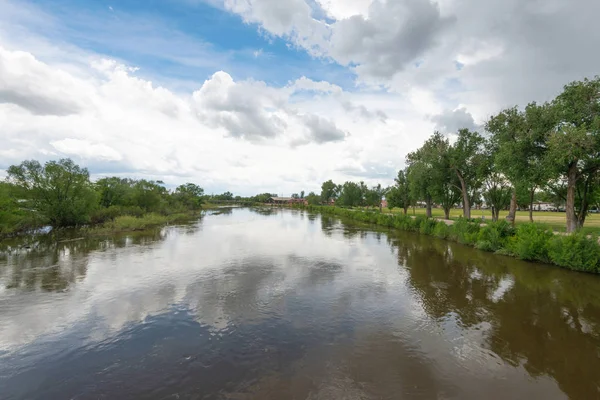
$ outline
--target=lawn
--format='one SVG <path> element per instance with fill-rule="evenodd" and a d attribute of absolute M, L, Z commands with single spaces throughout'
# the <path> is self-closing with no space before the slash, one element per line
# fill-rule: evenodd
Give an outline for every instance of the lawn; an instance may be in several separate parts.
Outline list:
<path fill-rule="evenodd" d="M 566 216 L 564 212 L 554 212 L 534 211 L 533 216 L 534 222 L 546 224 L 554 230 L 565 232 Z M 588 214 L 584 227 L 584 232 L 589 233 L 596 233 L 600 234 L 600 214 Z M 471 218 L 480 218 L 484 215 L 486 220 L 491 220 L 491 210 L 471 210 Z M 516 219 L 517 223 L 522 223 L 529 222 L 529 211 L 518 211 Z M 450 215 L 450 219 L 455 219 L 463 215 L 462 209 L 452 209 Z M 433 216 L 437 218 L 444 218 L 444 213 L 442 209 L 434 208 L 432 211 Z M 426 211 L 424 208 L 417 208 L 414 210 L 416 215 L 425 215 Z M 499 218 L 505 218 L 509 211 L 502 211 Z M 392 213 L 404 212 L 400 209 L 392 209 Z M 413 210 L 409 208 L 409 215 L 413 215 Z M 390 210 L 384 209 L 388 213 Z"/>

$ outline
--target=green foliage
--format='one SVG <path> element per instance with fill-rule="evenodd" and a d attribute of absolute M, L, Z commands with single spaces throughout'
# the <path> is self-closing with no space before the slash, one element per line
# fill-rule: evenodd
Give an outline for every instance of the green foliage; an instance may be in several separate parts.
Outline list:
<path fill-rule="evenodd" d="M 179 203 L 184 207 L 190 210 L 197 210 L 201 208 L 203 201 L 204 190 L 196 184 L 190 183 L 185 183 L 187 184 L 178 186 L 173 194 L 173 198 L 175 202 Z"/>
<path fill-rule="evenodd" d="M 554 236 L 551 230 L 539 224 L 527 223 L 518 226 L 514 236 L 510 238 L 507 244 L 507 250 L 516 256 L 524 260 L 550 262 L 548 251 L 550 241 Z"/>
<path fill-rule="evenodd" d="M 435 228 L 433 232 L 433 235 L 437 237 L 442 239 L 446 239 L 449 237 L 450 233 L 450 226 L 445 223 L 438 223 Z"/>
<path fill-rule="evenodd" d="M 310 192 L 306 197 L 306 201 L 307 201 L 309 205 L 316 205 L 320 204 L 321 200 L 321 196 L 318 195 L 313 192 Z"/>
<path fill-rule="evenodd" d="M 600 273 L 600 248 L 597 237 L 589 237 L 581 232 L 568 235 L 558 235 L 552 238 L 548 247 L 548 254 L 550 259 L 554 264 L 577 271 L 591 272 Z"/>
<path fill-rule="evenodd" d="M 474 245 L 477 241 L 478 236 L 480 228 L 479 223 L 471 222 L 464 218 L 458 218 L 450 227 L 450 233 L 449 238 L 453 240 L 463 244 Z"/>
<path fill-rule="evenodd" d="M 443 222 L 438 222 L 435 220 L 431 218 L 427 218 L 423 220 L 422 220 L 419 226 L 419 232 L 422 234 L 429 235 L 433 235 L 438 224 L 440 224 L 447 225 Z"/>
<path fill-rule="evenodd" d="M 71 159 L 62 159 L 57 162 L 49 161 L 43 166 L 35 160 L 25 161 L 19 165 L 8 167 L 8 177 L 11 182 L 23 189 L 24 198 L 31 200 L 33 208 L 38 211 L 54 226 L 61 227 L 89 223 L 90 215 L 97 205 L 97 195 L 90 182 L 88 170 L 77 165 Z"/>
<path fill-rule="evenodd" d="M 413 200 L 411 196 L 410 185 L 409 186 L 408 174 L 406 170 L 400 170 L 395 180 L 395 185 L 389 188 L 386 193 L 386 199 L 388 203 L 388 207 L 391 209 L 396 207 L 404 209 L 405 215 L 408 208 L 413 204 Z"/>
<path fill-rule="evenodd" d="M 490 223 L 481 228 L 477 237 L 476 247 L 482 250 L 494 252 L 499 250 L 505 246 L 509 238 L 514 235 L 515 231 L 511 224 L 506 221 L 499 221 Z"/>
<path fill-rule="evenodd" d="M 335 203 L 341 206 L 352 207 L 360 206 L 364 205 L 364 191 L 360 184 L 353 182 L 347 181 L 349 182 L 344 183 L 342 187 L 340 192 L 339 197 Z"/>
<path fill-rule="evenodd" d="M 332 180 L 328 180 L 322 184 L 321 190 L 321 201 L 325 204 L 329 204 L 333 200 L 334 200 L 338 197 L 339 191 L 338 185 L 335 184 Z"/>

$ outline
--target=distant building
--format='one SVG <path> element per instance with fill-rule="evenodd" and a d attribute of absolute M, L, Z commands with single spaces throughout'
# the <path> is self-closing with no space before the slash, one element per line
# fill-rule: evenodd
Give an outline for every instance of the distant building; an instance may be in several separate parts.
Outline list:
<path fill-rule="evenodd" d="M 381 201 L 381 208 L 387 208 L 388 206 L 388 204 L 387 199 L 386 201 L 385 199 Z"/>

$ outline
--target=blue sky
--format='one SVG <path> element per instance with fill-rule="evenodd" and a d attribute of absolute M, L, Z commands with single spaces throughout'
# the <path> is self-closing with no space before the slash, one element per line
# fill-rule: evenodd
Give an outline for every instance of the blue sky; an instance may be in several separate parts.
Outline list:
<path fill-rule="evenodd" d="M 156 77 L 166 76 L 172 79 L 201 82 L 209 77 L 217 70 L 224 68 L 236 79 L 257 79 L 276 86 L 284 86 L 288 81 L 304 76 L 317 81 L 325 80 L 348 89 L 354 88 L 355 73 L 328 59 L 311 57 L 303 50 L 259 28 L 257 24 L 244 23 L 240 17 L 203 1 L 181 0 L 145 1 L 122 0 L 118 1 L 87 1 L 65 0 L 43 1 L 37 0 L 30 2 L 45 12 L 54 16 L 61 26 L 54 33 L 56 40 L 67 40 L 81 48 L 124 60 L 140 68 L 140 74 Z M 138 46 L 135 42 L 161 35 L 161 43 L 149 43 L 145 46 Z M 186 55 L 191 55 L 190 59 L 184 59 Z"/>
<path fill-rule="evenodd" d="M 286 195 L 301 191 L 318 191 L 323 181 L 365 181 L 368 185 L 392 184 L 397 171 L 405 166 L 405 155 L 419 147 L 436 129 L 450 136 L 459 128 L 482 129 L 483 122 L 503 108 L 551 100 L 567 82 L 599 74 L 600 53 L 588 50 L 600 44 L 600 32 L 595 27 L 600 4 L 597 0 L 553 0 L 533 3 L 520 0 L 255 0 L 88 0 L 0 0 L 0 177 L 8 166 L 32 158 L 44 161 L 68 156 L 89 169 L 94 177 L 113 175 L 159 179 L 171 186 L 188 182 L 198 183 L 210 193 L 227 191 L 245 195 L 268 192 Z"/>

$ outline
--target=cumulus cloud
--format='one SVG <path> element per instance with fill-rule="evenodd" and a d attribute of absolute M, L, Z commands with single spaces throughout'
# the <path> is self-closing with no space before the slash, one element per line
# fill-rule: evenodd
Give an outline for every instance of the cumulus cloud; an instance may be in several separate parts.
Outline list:
<path fill-rule="evenodd" d="M 430 117 L 431 121 L 435 123 L 435 128 L 436 130 L 446 134 L 455 133 L 460 129 L 466 128 L 472 131 L 479 130 L 480 126 L 476 124 L 471 114 L 463 107 L 453 110 L 447 110 L 440 114 Z"/>
<path fill-rule="evenodd" d="M 196 103 L 199 116 L 215 126 L 224 128 L 231 136 L 253 140 L 261 138 L 273 138 L 286 130 L 285 113 L 281 109 L 285 102 L 285 94 L 269 87 L 265 83 L 252 81 L 248 82 L 236 83 L 230 75 L 223 71 L 219 71 L 203 84 L 200 90 L 194 92 L 193 98 Z"/>
<path fill-rule="evenodd" d="M 89 65 L 70 64 L 64 58 L 59 66 L 40 61 L 33 54 L 1 48 L 0 62 L 4 71 L 19 71 L 19 80 L 9 82 L 13 91 L 22 92 L 29 88 L 32 96 L 44 96 L 59 104 L 63 91 L 68 90 L 68 101 L 78 106 L 65 113 L 33 113 L 18 102 L 7 98 L 0 104 L 1 168 L 32 158 L 45 160 L 69 157 L 89 168 L 92 174 L 113 174 L 163 180 L 172 184 L 195 181 L 207 188 L 229 189 L 245 195 L 258 191 L 295 192 L 299 181 L 308 190 L 316 190 L 320 181 L 327 179 L 332 170 L 332 160 L 352 156 L 343 143 L 350 139 L 356 143 L 373 127 L 353 122 L 345 118 L 338 97 L 351 96 L 332 83 L 302 79 L 284 87 L 272 87 L 263 82 L 251 80 L 236 81 L 227 72 L 217 72 L 190 94 L 176 93 L 139 76 L 138 70 L 109 59 L 93 58 Z M 291 170 L 273 170 L 272 165 L 295 165 Z M 299 92 L 309 94 L 299 99 L 293 97 Z M 39 74 L 44 80 L 44 85 L 37 85 Z M 334 106 L 324 106 L 331 100 Z"/>
<path fill-rule="evenodd" d="M 11 103 L 23 108 L 34 114 L 41 115 L 54 115 L 61 116 L 78 113 L 83 107 L 83 99 L 75 99 L 71 96 L 73 91 L 80 91 L 82 88 L 80 84 L 68 74 L 61 71 L 53 71 L 46 65 L 36 60 L 31 54 L 24 52 L 10 52 L 0 47 L 0 103 Z M 56 85 L 49 85 L 48 81 L 54 81 Z"/>
<path fill-rule="evenodd" d="M 200 90 L 194 92 L 193 97 L 198 115 L 200 119 L 227 131 L 230 136 L 255 141 L 262 141 L 282 136 L 288 138 L 291 145 L 307 144 L 313 142 L 319 144 L 336 141 L 344 140 L 346 134 L 337 128 L 335 122 L 314 114 L 302 114 L 290 104 L 290 96 L 297 91 L 308 90 L 338 94 L 342 91 L 340 87 L 326 82 L 317 82 L 303 78 L 284 88 L 275 88 L 267 86 L 265 82 L 251 81 L 235 82 L 229 74 L 223 71 L 219 71 L 203 84 Z"/>
<path fill-rule="evenodd" d="M 439 35 L 455 21 L 453 17 L 441 15 L 438 5 L 428 0 L 400 0 L 376 1 L 353 0 L 349 11 L 343 11 L 343 5 L 337 1 L 320 1 L 319 5 L 331 16 L 337 19 L 330 23 L 314 17 L 314 3 L 306 0 L 224 0 L 224 6 L 231 11 L 240 15 L 246 22 L 258 24 L 271 34 L 287 38 L 313 55 L 318 56 L 330 57 L 342 65 L 355 66 L 358 73 L 367 77 L 388 79 L 429 49 L 437 44 Z"/>
<path fill-rule="evenodd" d="M 346 137 L 346 133 L 336 127 L 335 123 L 316 115 L 306 114 L 302 118 L 309 131 L 308 137 L 315 141 L 317 143 L 323 143 L 341 141 Z"/>

